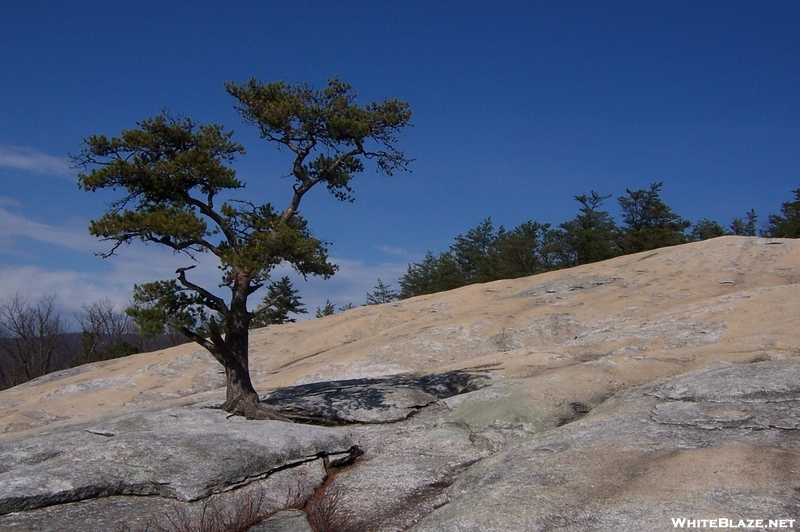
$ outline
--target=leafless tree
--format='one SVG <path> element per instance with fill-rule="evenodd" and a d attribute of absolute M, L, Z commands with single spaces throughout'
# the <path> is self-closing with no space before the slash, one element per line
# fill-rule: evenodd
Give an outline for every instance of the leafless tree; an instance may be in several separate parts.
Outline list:
<path fill-rule="evenodd" d="M 0 302 L 0 347 L 6 366 L 4 370 L 12 385 L 41 376 L 53 370 L 54 356 L 60 345 L 61 337 L 65 331 L 63 320 L 54 307 L 55 296 L 45 296 L 33 304 L 25 297 L 17 294 Z M 15 375 L 19 375 L 22 379 L 18 381 Z"/>
<path fill-rule="evenodd" d="M 84 312 L 76 316 L 82 330 L 81 343 L 82 349 L 81 362 L 90 362 L 118 357 L 141 351 L 141 346 L 136 343 L 140 338 L 137 328 L 130 317 L 124 312 L 116 310 L 113 302 L 107 298 L 82 306 Z"/>

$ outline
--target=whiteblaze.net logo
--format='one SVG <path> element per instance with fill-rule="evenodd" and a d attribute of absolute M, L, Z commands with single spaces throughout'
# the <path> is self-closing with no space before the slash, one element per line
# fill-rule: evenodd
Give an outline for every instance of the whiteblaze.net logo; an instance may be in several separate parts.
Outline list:
<path fill-rule="evenodd" d="M 755 530 L 774 529 L 794 529 L 796 519 L 730 519 L 726 518 L 708 519 L 671 518 L 674 528 L 697 529 L 712 529 L 716 528 L 727 529 L 751 529 Z"/>

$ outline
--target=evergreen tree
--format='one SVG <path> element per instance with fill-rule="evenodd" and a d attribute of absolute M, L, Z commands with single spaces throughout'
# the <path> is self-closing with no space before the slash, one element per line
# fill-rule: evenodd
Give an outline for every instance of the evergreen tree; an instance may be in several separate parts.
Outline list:
<path fill-rule="evenodd" d="M 715 221 L 706 219 L 702 219 L 693 226 L 690 236 L 692 240 L 699 241 L 710 239 L 725 235 L 726 233 L 723 227 Z"/>
<path fill-rule="evenodd" d="M 618 240 L 619 247 L 627 254 L 685 243 L 688 241 L 685 231 L 691 226 L 691 222 L 674 213 L 660 198 L 660 193 L 663 183 L 659 182 L 651 185 L 649 190 L 626 190 L 628 196 L 619 198 L 624 226 L 621 231 Z"/>
<path fill-rule="evenodd" d="M 262 138 L 292 153 L 291 172 L 294 182 L 287 207 L 278 211 L 273 205 L 224 200 L 232 191 L 245 187 L 229 165 L 244 150 L 221 125 L 201 125 L 188 118 L 174 118 L 165 114 L 140 122 L 137 129 L 123 131 L 120 137 L 91 136 L 82 143 L 82 151 L 72 161 L 86 172 L 79 175 L 80 187 L 87 191 L 124 191 L 99 220 L 91 221 L 90 233 L 113 243 L 107 257 L 124 245 L 136 240 L 162 245 L 192 260 L 206 254 L 216 257 L 223 275 L 220 287 L 230 292 L 227 300 L 190 279 L 191 266 L 179 268 L 174 279 L 136 286 L 130 314 L 144 332 L 152 332 L 171 324 L 209 351 L 226 370 L 227 394 L 223 409 L 230 413 L 256 419 L 284 419 L 280 414 L 260 402 L 249 375 L 249 327 L 256 314 L 248 309 L 248 298 L 267 283 L 271 272 L 283 262 L 303 275 L 331 276 L 337 268 L 328 261 L 327 244 L 313 237 L 305 220 L 298 214 L 302 198 L 320 183 L 337 199 L 352 201 L 352 177 L 364 170 L 365 161 L 373 161 L 384 174 L 405 170 L 410 161 L 395 146 L 411 115 L 407 102 L 388 100 L 359 107 L 353 88 L 334 77 L 321 92 L 303 84 L 270 83 L 266 85 L 255 79 L 241 85 L 226 83 L 227 92 L 238 100 L 237 108 L 246 123 L 257 126 Z"/>
<path fill-rule="evenodd" d="M 292 314 L 306 314 L 307 311 L 301 301 L 298 290 L 294 288 L 288 276 L 284 276 L 280 280 L 270 283 L 262 302 L 263 309 L 257 309 L 250 325 L 251 329 L 270 325 L 296 322 L 295 318 L 288 316 Z"/>
<path fill-rule="evenodd" d="M 315 314 L 315 318 L 320 318 L 333 315 L 335 314 L 335 307 L 333 303 L 328 299 L 326 299 L 326 304 L 322 307 L 317 307 Z"/>
<path fill-rule="evenodd" d="M 730 228 L 733 235 L 744 236 L 756 236 L 756 223 L 758 217 L 755 210 L 751 209 L 746 216 L 746 220 L 741 218 L 734 218 L 730 225 Z"/>
<path fill-rule="evenodd" d="M 398 292 L 390 288 L 391 285 L 388 285 L 382 282 L 380 278 L 379 277 L 372 293 L 367 293 L 366 298 L 366 305 L 378 305 L 395 301 L 398 296 Z"/>
<path fill-rule="evenodd" d="M 465 235 L 458 235 L 450 249 L 454 257 L 459 270 L 466 284 L 488 282 L 496 279 L 496 266 L 494 262 L 494 248 L 498 235 L 494 230 L 491 218 L 487 218 L 474 228 L 469 230 Z"/>
<path fill-rule="evenodd" d="M 400 288 L 399 299 L 405 299 L 420 295 L 436 293 L 457 288 L 465 285 L 466 282 L 451 251 L 445 252 L 436 257 L 432 252 L 428 251 L 424 260 L 420 263 L 409 265 L 406 273 L 399 281 Z"/>
<path fill-rule="evenodd" d="M 768 219 L 767 226 L 761 236 L 776 238 L 800 238 L 800 188 L 793 191 L 796 200 L 783 203 L 781 207 L 781 215 L 771 214 Z"/>
<path fill-rule="evenodd" d="M 495 269 L 492 273 L 491 280 L 523 277 L 546 271 L 549 267 L 547 254 L 544 250 L 544 244 L 551 230 L 550 225 L 532 221 L 527 221 L 510 231 L 506 231 L 501 226 L 492 250 L 494 256 L 492 261 L 495 265 Z"/>
<path fill-rule="evenodd" d="M 618 255 L 621 251 L 615 241 L 617 230 L 616 224 L 608 211 L 600 209 L 604 201 L 611 197 L 611 195 L 603 196 L 592 190 L 590 195 L 583 195 L 575 196 L 575 200 L 581 204 L 578 215 L 572 220 L 561 224 L 560 228 L 564 231 L 564 243 L 572 257 L 570 264 L 580 265 L 604 260 Z"/>

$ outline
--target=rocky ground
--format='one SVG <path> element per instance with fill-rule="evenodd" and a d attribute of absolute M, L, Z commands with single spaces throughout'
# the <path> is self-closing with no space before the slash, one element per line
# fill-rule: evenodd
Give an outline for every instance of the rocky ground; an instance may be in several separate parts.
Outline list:
<path fill-rule="evenodd" d="M 332 317 L 254 331 L 252 339 L 252 369 L 255 385 L 272 404 L 324 414 L 336 425 L 326 427 L 229 418 L 215 408 L 225 397 L 221 369 L 204 351 L 191 345 L 81 367 L 48 376 L 0 393 L 0 530 L 29 531 L 141 529 L 153 516 L 190 515 L 205 508 L 241 505 L 242 496 L 257 492 L 262 511 L 280 512 L 251 530 L 309 530 L 310 521 L 324 519 L 341 530 L 414 531 L 674 530 L 672 519 L 764 520 L 765 526 L 800 518 L 799 439 L 800 337 L 800 246 L 793 240 L 725 237 L 522 279 L 490 283 L 375 307 L 357 308 Z"/>

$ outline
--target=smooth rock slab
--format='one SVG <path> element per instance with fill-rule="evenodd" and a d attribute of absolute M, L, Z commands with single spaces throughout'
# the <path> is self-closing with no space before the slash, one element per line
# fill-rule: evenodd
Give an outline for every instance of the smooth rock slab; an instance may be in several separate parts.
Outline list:
<path fill-rule="evenodd" d="M 99 424 L 69 427 L 19 440 L 0 442 L 0 514 L 93 498 L 117 495 L 157 495 L 184 501 L 196 500 L 232 487 L 264 477 L 277 470 L 328 455 L 346 453 L 353 443 L 345 433 L 335 429 L 270 421 L 247 421 L 237 417 L 228 418 L 220 409 L 184 408 L 130 415 Z"/>
<path fill-rule="evenodd" d="M 416 532 L 524 532 L 557 530 L 567 532 L 620 530 L 657 531 L 673 529 L 672 518 L 713 519 L 721 517 L 741 519 L 800 519 L 800 501 L 798 497 L 800 453 L 798 360 L 720 366 L 692 373 L 666 382 L 624 391 L 594 410 L 586 418 L 523 441 L 475 464 L 457 478 L 436 510 L 411 529 Z"/>
<path fill-rule="evenodd" d="M 314 493 L 324 481 L 327 475 L 322 458 L 311 462 L 278 471 L 263 480 L 251 483 L 239 489 L 224 492 L 196 502 L 183 502 L 156 496 L 115 496 L 86 500 L 0 516 L 0 529 L 4 532 L 21 532 L 112 531 L 125 530 L 124 523 L 131 532 L 160 530 L 159 526 L 170 530 L 170 521 L 186 515 L 190 524 L 198 526 L 204 511 L 218 510 L 224 515 L 242 515 L 242 506 L 253 500 L 257 505 L 259 515 L 274 512 L 300 504 Z"/>

